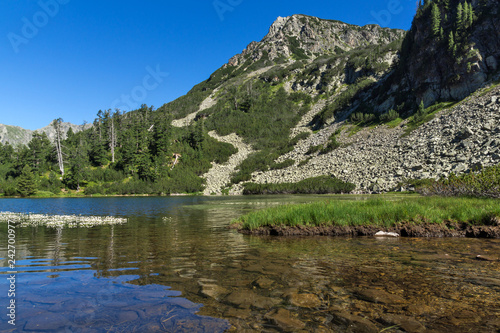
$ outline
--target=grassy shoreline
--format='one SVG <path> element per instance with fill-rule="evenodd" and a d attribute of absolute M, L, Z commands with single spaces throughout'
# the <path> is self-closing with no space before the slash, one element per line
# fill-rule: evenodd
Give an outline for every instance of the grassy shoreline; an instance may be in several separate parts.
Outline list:
<path fill-rule="evenodd" d="M 233 227 L 243 230 L 251 231 L 261 228 L 278 227 L 283 228 L 306 227 L 348 227 L 373 226 L 387 229 L 402 224 L 429 225 L 427 224 L 442 225 L 453 223 L 464 224 L 468 226 L 489 226 L 500 227 L 500 200 L 496 199 L 463 198 L 449 197 L 418 197 L 391 200 L 376 198 L 360 201 L 352 201 L 334 200 L 296 205 L 286 205 L 253 212 L 242 216 L 232 222 Z"/>

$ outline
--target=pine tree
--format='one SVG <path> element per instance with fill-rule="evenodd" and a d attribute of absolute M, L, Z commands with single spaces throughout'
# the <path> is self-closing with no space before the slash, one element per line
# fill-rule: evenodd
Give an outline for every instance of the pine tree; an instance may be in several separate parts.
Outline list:
<path fill-rule="evenodd" d="M 49 168 L 52 157 L 53 147 L 46 133 L 42 132 L 41 134 L 35 131 L 31 140 L 28 144 L 28 147 L 30 151 L 30 154 L 28 158 L 32 166 L 32 169 L 40 173 L 44 172 Z"/>
<path fill-rule="evenodd" d="M 463 4 L 462 17 L 461 22 L 462 20 L 463 29 L 466 29 L 468 26 L 469 21 L 468 17 L 469 13 L 469 5 L 467 1 Z"/>
<path fill-rule="evenodd" d="M 469 5 L 468 18 L 468 26 L 471 27 L 473 25 L 474 21 L 474 12 L 473 8 L 472 3 Z"/>
<path fill-rule="evenodd" d="M 26 197 L 36 193 L 36 190 L 35 177 L 29 165 L 25 165 L 23 169 L 22 170 L 21 174 L 18 178 L 17 183 L 18 190 L 20 194 L 22 197 Z"/>
<path fill-rule="evenodd" d="M 190 138 L 191 147 L 200 151 L 203 150 L 204 143 L 205 137 L 205 130 L 204 119 L 202 116 L 196 123 L 191 133 L 191 140 Z"/>
<path fill-rule="evenodd" d="M 448 49 L 451 53 L 454 49 L 454 45 L 455 46 L 453 33 L 451 30 L 448 37 Z"/>
<path fill-rule="evenodd" d="M 413 119 L 415 123 L 417 123 L 424 119 L 424 118 L 426 115 L 425 107 L 424 102 L 423 100 L 422 100 L 415 115 L 414 114 L 414 119 Z"/>
<path fill-rule="evenodd" d="M 440 34 L 441 28 L 441 15 L 440 10 L 437 4 L 435 2 L 432 6 L 431 14 L 432 22 L 432 27 L 433 35 L 437 38 Z"/>
<path fill-rule="evenodd" d="M 70 170 L 64 177 L 64 181 L 66 185 L 70 188 L 75 190 L 80 191 L 80 187 L 86 184 L 84 172 L 85 159 L 80 149 L 76 149 L 72 154 Z"/>
<path fill-rule="evenodd" d="M 463 28 L 463 23 L 462 19 L 463 15 L 463 7 L 461 3 L 459 3 L 457 9 L 456 24 L 457 30 L 459 30 Z"/>

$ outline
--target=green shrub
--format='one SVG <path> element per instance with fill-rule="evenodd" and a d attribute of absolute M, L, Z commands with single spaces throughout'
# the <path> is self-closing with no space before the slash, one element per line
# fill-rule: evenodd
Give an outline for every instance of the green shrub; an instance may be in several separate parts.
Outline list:
<path fill-rule="evenodd" d="M 310 146 L 306 153 L 306 155 L 311 155 L 321 150 L 322 148 L 323 150 L 323 146 L 321 143 L 320 145 L 312 146 Z"/>
<path fill-rule="evenodd" d="M 399 118 L 399 113 L 392 109 L 389 110 L 389 111 L 385 113 L 380 116 L 380 120 L 385 123 L 388 122 L 392 121 L 398 118 Z"/>
<path fill-rule="evenodd" d="M 319 129 L 325 124 L 328 119 L 332 118 L 335 114 L 348 106 L 353 98 L 362 91 L 372 85 L 375 82 L 370 78 L 365 78 L 359 80 L 355 83 L 348 86 L 348 88 L 336 97 L 331 103 L 327 104 L 323 110 L 313 118 L 312 123 L 315 129 Z"/>
<path fill-rule="evenodd" d="M 332 176 L 318 176 L 320 177 L 309 178 L 297 183 L 266 184 L 246 183 L 243 185 L 244 189 L 243 193 L 247 195 L 250 194 L 316 194 L 339 193 L 349 193 L 356 187 L 350 183 L 342 181 Z"/>
<path fill-rule="evenodd" d="M 498 165 L 482 169 L 480 172 L 472 172 L 458 176 L 452 174 L 447 178 L 436 181 L 432 180 L 422 184 L 416 184 L 416 188 L 419 193 L 426 195 L 455 196 L 490 197 L 488 198 L 500 198 L 500 164 Z"/>
<path fill-rule="evenodd" d="M 274 163 L 270 166 L 270 170 L 274 170 L 283 169 L 294 165 L 295 163 L 296 162 L 292 159 L 288 159 L 280 163 Z"/>

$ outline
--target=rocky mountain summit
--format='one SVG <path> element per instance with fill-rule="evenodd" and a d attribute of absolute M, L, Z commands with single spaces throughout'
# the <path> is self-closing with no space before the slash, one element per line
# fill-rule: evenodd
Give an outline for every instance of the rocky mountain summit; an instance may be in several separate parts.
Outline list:
<path fill-rule="evenodd" d="M 288 58 L 301 59 L 315 58 L 320 55 L 337 54 L 368 45 L 384 45 L 404 37 L 404 30 L 382 28 L 377 25 L 370 25 L 363 27 L 347 24 L 339 21 L 325 20 L 304 15 L 294 15 L 289 17 L 279 17 L 271 26 L 267 35 L 259 42 L 253 42 L 240 54 L 233 57 L 229 60 L 228 66 L 238 66 L 249 60 L 255 62 L 260 60 L 283 61 Z"/>

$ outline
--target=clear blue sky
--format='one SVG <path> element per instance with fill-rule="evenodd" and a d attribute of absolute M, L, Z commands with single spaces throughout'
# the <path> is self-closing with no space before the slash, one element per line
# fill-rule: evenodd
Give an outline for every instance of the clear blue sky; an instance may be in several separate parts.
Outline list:
<path fill-rule="evenodd" d="M 360 0 L 338 1 L 311 0 L 265 1 L 258 0 L 148 1 L 126 0 L 119 1 L 65 0 L 1 0 L 0 5 L 0 60 L 4 67 L 0 74 L 0 123 L 32 129 L 41 128 L 57 118 L 77 124 L 93 121 L 98 110 L 117 107 L 126 111 L 143 103 L 158 107 L 188 92 L 192 86 L 208 78 L 211 73 L 227 62 L 229 58 L 240 52 L 252 41 L 260 41 L 267 33 L 269 27 L 278 16 L 304 14 L 360 25 L 375 23 L 393 28 L 409 29 L 416 7 L 415 0 L 388 0 L 380 1 Z"/>

